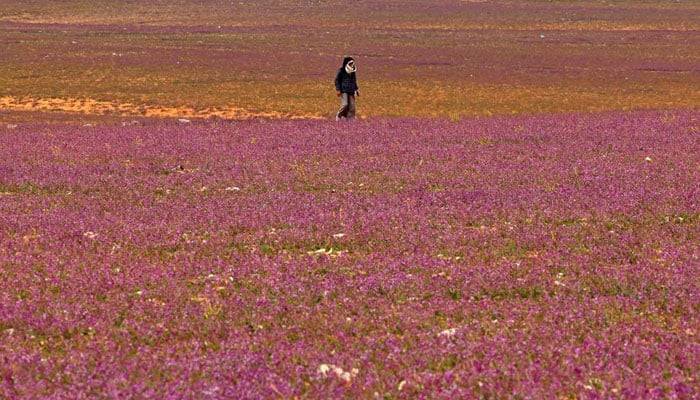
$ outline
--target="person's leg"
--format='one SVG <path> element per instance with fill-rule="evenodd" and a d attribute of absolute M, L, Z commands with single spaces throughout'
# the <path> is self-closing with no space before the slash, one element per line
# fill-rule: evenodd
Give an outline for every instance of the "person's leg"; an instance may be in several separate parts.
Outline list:
<path fill-rule="evenodd" d="M 350 119 L 354 118 L 356 113 L 356 100 L 354 95 L 348 95 L 348 105 L 347 118 Z"/>
<path fill-rule="evenodd" d="M 336 119 L 347 117 L 347 114 L 349 106 L 349 95 L 345 93 L 342 93 L 341 98 L 341 107 L 337 113 L 336 115 Z"/>

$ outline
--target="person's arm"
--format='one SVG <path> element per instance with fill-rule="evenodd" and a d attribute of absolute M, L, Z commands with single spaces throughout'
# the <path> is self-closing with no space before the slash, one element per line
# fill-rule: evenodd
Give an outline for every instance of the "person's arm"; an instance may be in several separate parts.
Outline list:
<path fill-rule="evenodd" d="M 341 93 L 341 80 L 342 70 L 338 70 L 335 80 L 335 87 L 338 95 L 342 94 Z"/>
<path fill-rule="evenodd" d="M 353 78 L 355 89 L 355 96 L 358 97 L 359 97 L 359 87 L 357 83 L 357 79 L 355 74 L 353 74 Z"/>

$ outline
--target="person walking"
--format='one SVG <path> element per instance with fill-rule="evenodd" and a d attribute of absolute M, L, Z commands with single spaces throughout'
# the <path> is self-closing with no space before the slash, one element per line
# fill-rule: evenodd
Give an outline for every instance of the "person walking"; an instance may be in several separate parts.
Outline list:
<path fill-rule="evenodd" d="M 353 119 L 356 113 L 356 97 L 359 97 L 359 88 L 357 84 L 356 73 L 357 68 L 354 59 L 351 57 L 344 57 L 341 68 L 337 72 L 335 80 L 335 84 L 337 96 L 341 98 L 341 107 L 336 116 L 337 121 L 342 118 Z"/>

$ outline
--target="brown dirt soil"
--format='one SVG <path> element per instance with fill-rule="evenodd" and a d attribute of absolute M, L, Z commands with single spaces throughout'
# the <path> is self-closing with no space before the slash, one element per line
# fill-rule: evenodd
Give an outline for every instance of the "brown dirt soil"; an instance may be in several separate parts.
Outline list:
<path fill-rule="evenodd" d="M 137 105 L 129 103 L 122 103 L 111 101 L 100 101 L 88 98 L 79 99 L 75 98 L 38 98 L 5 96 L 0 98 L 0 109 L 12 111 L 33 111 L 88 114 L 101 115 L 135 116 L 165 118 L 205 118 L 216 117 L 224 119 L 234 119 L 238 120 L 255 118 L 286 119 L 316 119 L 321 117 L 315 115 L 303 114 L 296 115 L 277 112 L 252 112 L 238 107 L 228 106 L 199 109 L 184 106 L 174 107 L 146 105 Z"/>

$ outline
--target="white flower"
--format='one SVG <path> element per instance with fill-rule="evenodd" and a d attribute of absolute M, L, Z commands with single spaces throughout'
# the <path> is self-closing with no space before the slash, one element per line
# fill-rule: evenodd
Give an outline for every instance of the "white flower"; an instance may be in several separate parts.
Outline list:
<path fill-rule="evenodd" d="M 648 156 L 643 159 L 647 162 L 651 162 L 652 160 L 652 158 Z"/>
<path fill-rule="evenodd" d="M 449 337 L 454 336 L 457 332 L 457 328 L 452 328 L 441 331 L 438 335 L 440 337 Z"/>
<path fill-rule="evenodd" d="M 338 239 L 343 237 L 346 235 L 343 233 L 336 233 L 338 234 L 333 234 L 332 237 Z"/>
<path fill-rule="evenodd" d="M 306 253 L 310 254 L 325 254 L 329 251 L 324 248 L 320 248 L 314 251 L 310 251 Z"/>
<path fill-rule="evenodd" d="M 337 257 L 345 253 L 345 251 L 337 250 L 331 247 L 332 248 L 325 249 L 327 248 L 320 248 L 316 250 L 308 251 L 307 250 L 307 254 L 312 255 L 325 255 L 331 257 Z"/>
<path fill-rule="evenodd" d="M 90 231 L 86 231 L 88 232 L 83 233 L 83 236 L 88 238 L 91 239 L 95 239 L 98 235 L 97 233 Z"/>
<path fill-rule="evenodd" d="M 338 372 L 336 371 L 337 376 L 342 380 L 346 382 L 350 382 L 351 378 L 350 373 L 348 372 Z M 339 370 L 342 371 L 342 370 L 343 369 Z"/>
<path fill-rule="evenodd" d="M 331 369 L 329 365 L 327 364 L 322 364 L 318 367 L 317 371 L 319 374 L 325 377 L 330 370 Z"/>
<path fill-rule="evenodd" d="M 219 386 L 215 386 L 204 391 L 202 392 L 208 396 L 211 396 L 216 394 L 220 391 L 220 387 Z"/>
<path fill-rule="evenodd" d="M 332 364 L 321 364 L 317 369 L 317 373 L 324 378 L 328 376 L 331 371 L 336 377 L 345 382 L 348 383 L 355 377 L 359 374 L 359 370 L 357 368 L 353 368 L 349 371 L 345 371 L 341 368 Z"/>

